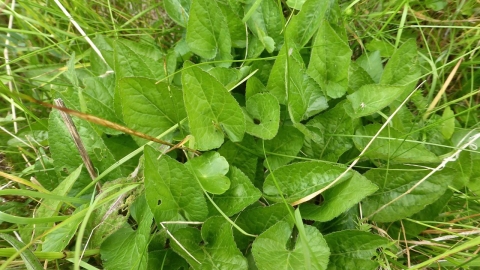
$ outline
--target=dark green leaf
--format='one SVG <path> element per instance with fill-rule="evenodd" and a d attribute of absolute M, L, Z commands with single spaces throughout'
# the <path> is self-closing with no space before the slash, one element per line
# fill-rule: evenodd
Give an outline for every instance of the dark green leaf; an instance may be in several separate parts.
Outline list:
<path fill-rule="evenodd" d="M 159 153 L 149 146 L 145 146 L 145 167 L 144 171 L 145 177 L 145 191 L 148 204 L 154 215 L 157 222 L 177 220 L 201 221 L 205 219 L 208 213 L 206 202 L 202 190 L 192 174 L 184 165 L 174 160 L 167 155 L 164 155 L 158 160 Z"/>
<path fill-rule="evenodd" d="M 298 200 L 326 186 L 333 181 L 347 169 L 343 166 L 311 161 L 313 162 L 299 162 L 281 167 L 270 173 L 266 179 L 263 188 L 264 196 L 269 199 L 278 202 L 282 202 L 281 196 L 274 182 L 276 181 L 286 201 L 290 203 Z M 344 181 L 352 177 L 354 173 L 350 170 L 339 182 Z"/>
<path fill-rule="evenodd" d="M 365 231 L 346 230 L 344 231 L 335 232 L 325 236 L 325 239 L 331 251 L 330 261 L 327 269 L 331 270 L 350 269 L 375 269 L 378 267 L 378 263 L 372 260 L 372 257 L 376 256 L 378 248 L 387 246 L 389 243 L 388 239 L 382 237 Z"/>
<path fill-rule="evenodd" d="M 293 248 L 287 250 L 287 242 L 296 240 L 291 240 L 292 228 L 287 222 L 280 221 L 259 236 L 254 242 L 252 248 L 252 252 L 258 268 L 267 270 L 290 269 L 326 269 L 329 260 L 330 252 L 329 248 L 325 240 L 318 230 L 314 227 L 306 225 L 305 230 L 308 241 L 307 243 L 302 243 L 302 238 L 297 238 Z M 310 258 L 310 266 L 305 261 L 305 252 Z M 308 247 L 307 251 L 304 244 Z"/>
<path fill-rule="evenodd" d="M 411 137 L 407 136 L 392 128 L 385 128 L 374 141 L 366 152 L 364 156 L 374 159 L 388 160 L 394 163 L 433 163 L 441 161 L 439 157 L 427 150 L 421 142 L 414 142 Z M 359 128 L 356 132 L 357 136 L 353 138 L 355 145 L 361 152 L 363 149 L 375 134 L 377 133 L 381 126 L 380 124 L 372 124 Z"/>
<path fill-rule="evenodd" d="M 273 171 L 281 166 L 286 164 L 293 160 L 300 150 L 303 144 L 304 138 L 303 134 L 294 127 L 292 126 L 281 126 L 276 136 L 272 140 L 268 140 L 264 141 L 265 150 L 268 161 L 269 167 L 266 160 L 263 165 Z M 262 145 L 262 141 L 258 141 L 258 147 L 263 154 Z"/>
<path fill-rule="evenodd" d="M 257 163 L 258 158 L 254 151 L 244 147 L 243 145 L 238 145 L 229 141 L 228 141 L 222 145 L 218 152 L 228 161 L 230 165 L 238 168 L 250 179 L 254 179 L 256 171 Z M 247 135 L 242 142 L 255 143 L 253 137 Z"/>
<path fill-rule="evenodd" d="M 449 184 L 456 176 L 454 171 L 446 168 L 441 171 L 435 173 L 421 183 L 412 191 L 408 193 L 406 192 L 415 185 L 428 174 L 430 170 L 421 171 L 415 170 L 409 170 L 404 167 L 391 167 L 387 174 L 384 169 L 371 169 L 364 175 L 378 185 L 379 189 L 376 193 L 364 200 L 362 205 L 365 216 L 369 216 L 385 205 L 393 200 L 397 200 L 390 204 L 371 217 L 372 220 L 380 222 L 389 222 L 409 217 L 423 209 L 428 205 L 434 202 L 444 194 Z"/>
<path fill-rule="evenodd" d="M 125 78 L 120 81 L 118 87 L 119 95 L 121 99 L 124 120 L 128 127 L 146 134 L 156 137 L 182 120 L 187 116 L 184 108 L 181 90 L 173 85 L 168 84 L 163 82 L 156 84 L 155 80 L 137 77 L 132 78 Z M 146 140 L 134 137 L 138 144 L 144 144 Z"/>
<path fill-rule="evenodd" d="M 213 77 L 199 68 L 191 65 L 187 63 L 182 73 L 182 81 L 184 92 L 184 97 L 185 105 L 190 125 L 190 130 L 195 139 L 198 150 L 208 150 L 222 146 L 224 139 L 224 131 L 233 142 L 241 141 L 245 131 L 245 121 L 243 113 L 240 107 L 236 101 L 218 81 Z"/>
<path fill-rule="evenodd" d="M 194 269 L 247 269 L 247 260 L 238 249 L 233 238 L 232 229 L 231 225 L 222 217 L 213 217 L 206 220 L 202 227 L 201 234 L 197 229 L 191 228 L 186 228 L 180 229 L 173 233 L 175 237 L 190 254 L 203 264 L 200 265 L 194 260 L 175 242 L 171 240 L 171 245 L 174 251 L 180 255 L 189 262 L 190 266 Z M 201 244 L 203 238 L 204 244 Z"/>
<path fill-rule="evenodd" d="M 299 206 L 303 218 L 305 219 L 323 222 L 329 221 L 343 213 L 366 197 L 374 193 L 378 188 L 378 187 L 362 175 L 355 173 L 353 177 L 325 191 L 322 195 L 324 201 L 318 206 L 311 203 L 305 203 Z"/>

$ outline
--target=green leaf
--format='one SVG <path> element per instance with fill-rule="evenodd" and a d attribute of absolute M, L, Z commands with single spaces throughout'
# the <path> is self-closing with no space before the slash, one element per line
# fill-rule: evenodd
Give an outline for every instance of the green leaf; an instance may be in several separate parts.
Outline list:
<path fill-rule="evenodd" d="M 264 162 L 264 166 L 272 170 L 275 170 L 281 166 L 286 164 L 293 160 L 298 153 L 301 149 L 304 141 L 304 136 L 299 130 L 292 126 L 281 126 L 276 136 L 272 140 L 268 140 L 264 141 L 264 144 L 266 153 L 270 167 L 267 166 L 267 161 Z M 258 141 L 258 147 L 263 154 L 262 145 L 262 141 Z"/>
<path fill-rule="evenodd" d="M 51 111 L 49 121 L 49 143 L 50 149 L 56 170 L 68 174 L 77 169 L 79 165 L 83 163 L 77 148 L 62 119 L 58 111 Z M 116 162 L 116 161 L 108 148 L 92 126 L 91 124 L 81 119 L 73 117 L 72 119 L 79 133 L 80 137 L 91 160 L 95 168 L 98 172 L 102 172 Z M 92 180 L 86 170 L 84 169 L 71 190 L 71 194 L 75 194 L 85 187 L 90 184 Z M 122 174 L 119 168 L 116 168 L 101 180 L 104 182 L 122 177 Z"/>
<path fill-rule="evenodd" d="M 166 249 L 162 250 L 157 250 L 149 252 L 149 256 L 148 267 L 149 270 L 158 270 L 160 265 L 163 266 L 163 269 L 179 270 L 188 269 L 189 267 L 187 262 L 181 257 L 170 249 Z"/>
<path fill-rule="evenodd" d="M 450 139 L 452 136 L 455 130 L 455 116 L 454 112 L 449 108 L 451 107 L 446 107 L 442 115 L 442 119 L 441 132 L 445 139 Z"/>
<path fill-rule="evenodd" d="M 242 140 L 245 130 L 245 120 L 241 108 L 236 101 L 221 84 L 213 77 L 199 68 L 187 63 L 182 72 L 182 81 L 184 93 L 184 100 L 190 126 L 190 130 L 196 141 L 198 150 L 208 150 L 219 147 L 223 144 L 224 138 L 223 130 L 227 134 L 230 139 L 235 142 Z"/>
<path fill-rule="evenodd" d="M 223 194 L 214 196 L 213 199 L 214 201 L 227 216 L 231 216 L 239 212 L 248 206 L 252 204 L 260 198 L 262 194 L 252 183 L 248 178 L 241 170 L 237 168 L 232 166 L 228 175 L 231 181 L 230 188 Z"/>
<path fill-rule="evenodd" d="M 230 188 L 230 179 L 226 175 L 229 170 L 229 165 L 225 158 L 221 156 L 218 152 L 209 152 L 188 161 L 185 165 L 197 178 L 205 190 L 213 194 L 222 194 Z"/>
<path fill-rule="evenodd" d="M 330 252 L 329 248 L 325 240 L 319 231 L 314 227 L 305 225 L 305 230 L 308 242 L 303 244 L 301 238 L 297 238 L 296 243 L 290 243 L 295 246 L 291 249 L 287 249 L 288 242 L 296 240 L 291 240 L 292 228 L 287 222 L 280 221 L 259 236 L 254 242 L 252 248 L 252 252 L 258 268 L 267 270 L 272 269 L 326 269 L 329 260 Z M 309 255 L 312 264 L 307 266 L 304 257 L 305 252 Z M 307 244 L 309 250 L 305 250 L 304 244 Z"/>
<path fill-rule="evenodd" d="M 217 3 L 225 16 L 227 18 L 227 22 L 232 42 L 232 47 L 239 48 L 245 48 L 247 43 L 245 27 L 240 17 L 234 12 L 232 8 L 229 4 L 218 1 Z"/>
<path fill-rule="evenodd" d="M 364 155 L 372 159 L 377 159 L 388 160 L 393 163 L 431 163 L 440 162 L 441 159 L 426 149 L 424 145 L 420 142 L 414 142 L 411 137 L 407 136 L 392 128 L 387 128 L 381 131 L 378 138 L 376 138 Z M 371 124 L 357 129 L 356 133 L 357 137 L 352 138 L 358 150 L 362 151 L 367 144 L 382 126 L 379 124 Z"/>
<path fill-rule="evenodd" d="M 237 84 L 240 79 L 241 79 L 239 70 L 235 69 L 220 67 L 215 67 L 208 70 L 208 73 L 217 79 L 226 89 L 230 89 Z"/>
<path fill-rule="evenodd" d="M 345 33 L 337 33 L 332 27 L 328 21 L 323 20 L 320 25 L 319 29 L 312 48 L 310 63 L 308 69 L 308 73 L 321 87 L 326 92 L 329 97 L 336 98 L 342 97 L 346 93 L 348 85 L 348 73 L 352 52 L 347 42 L 347 38 Z"/>
<path fill-rule="evenodd" d="M 198 183 L 188 169 L 182 164 L 174 160 L 167 155 L 163 155 L 158 161 L 157 157 L 161 154 L 149 146 L 146 146 L 144 151 L 145 155 L 145 167 L 144 171 L 145 177 L 145 191 L 148 204 L 154 215 L 157 222 L 176 220 L 201 221 L 205 219 L 208 213 L 206 202 L 202 191 Z"/>
<path fill-rule="evenodd" d="M 235 221 L 235 223 L 246 231 L 258 235 L 262 233 L 275 224 L 280 221 L 284 221 L 293 226 L 294 222 L 290 215 L 289 211 L 293 212 L 293 207 L 281 203 L 279 204 L 275 204 L 268 206 L 263 206 L 247 209 L 239 214 Z M 238 247 L 242 250 L 246 249 L 254 239 L 246 236 L 237 231 L 234 231 L 235 240 Z"/>
<path fill-rule="evenodd" d="M 287 3 L 292 2 L 299 2 L 303 4 L 299 13 L 292 17 L 287 27 L 286 31 L 286 35 L 287 41 L 295 43 L 297 48 L 303 48 L 317 31 L 322 21 L 335 3 L 337 1 L 327 0 L 288 0 Z"/>
<path fill-rule="evenodd" d="M 417 64 L 417 49 L 416 40 L 410 39 L 397 49 L 388 62 L 384 69 L 382 77 L 381 76 L 380 84 L 391 85 L 406 85 L 415 84 L 418 80 L 420 76 L 420 72 L 419 68 Z"/>
<path fill-rule="evenodd" d="M 254 76 L 247 80 L 246 86 L 246 90 L 245 97 L 247 100 L 254 95 L 261 93 L 266 92 L 266 88 L 260 80 L 260 79 Z"/>
<path fill-rule="evenodd" d="M 181 89 L 167 83 L 161 82 L 157 84 L 151 79 L 136 77 L 121 79 L 117 88 L 121 101 L 123 116 L 125 124 L 130 128 L 155 137 L 164 132 L 185 118 L 186 114 L 183 102 Z M 147 140 L 134 137 L 134 140 L 142 146 Z"/>
<path fill-rule="evenodd" d="M 287 73 L 287 48 L 285 45 L 280 51 L 277 56 L 268 78 L 267 91 L 276 97 L 279 103 L 284 105 L 287 104 Z"/>
<path fill-rule="evenodd" d="M 201 232 L 194 228 L 183 228 L 174 232 L 173 235 L 190 254 L 203 264 L 200 265 L 190 257 L 174 240 L 170 242 L 173 250 L 189 262 L 190 266 L 194 269 L 248 269 L 247 264 L 247 260 L 237 248 L 233 237 L 231 225 L 222 217 L 211 217 L 203 224 Z"/>
<path fill-rule="evenodd" d="M 100 249 L 101 256 L 105 269 L 147 269 L 148 257 L 148 246 L 153 215 L 148 206 L 145 197 L 143 196 L 138 198 L 132 206 L 132 212 L 137 213 L 133 216 L 138 223 L 138 227 L 135 231 L 130 227 L 123 228 L 114 233 L 103 242 Z"/>
<path fill-rule="evenodd" d="M 33 253 L 29 248 L 25 248 L 20 254 L 22 258 L 25 267 L 29 270 L 36 270 L 43 269 L 43 267 Z M 3 239 L 11 245 L 17 251 L 24 248 L 25 244 L 19 241 L 13 237 L 7 234 L 1 233 L 0 234 L 0 238 Z"/>
<path fill-rule="evenodd" d="M 349 117 L 343 106 L 343 101 L 331 109 L 315 117 L 306 124 L 306 127 L 312 132 L 322 137 L 322 140 L 313 140 L 306 137 L 303 152 L 311 157 L 334 162 L 337 162 L 341 155 L 353 147 L 353 142 L 351 138 L 347 136 L 336 136 L 336 134 L 353 135 L 356 127 L 359 121 Z"/>
<path fill-rule="evenodd" d="M 365 85 L 352 94 L 347 96 L 349 103 L 345 103 L 345 108 L 349 114 L 353 118 L 357 118 L 369 115 L 379 111 L 387 106 L 400 96 L 403 92 L 404 88 L 400 86 L 389 85 L 369 84 L 370 85 Z"/>
<path fill-rule="evenodd" d="M 351 62 L 350 66 L 349 67 L 348 93 L 353 93 L 362 87 L 362 86 L 375 83 L 368 73 L 361 67 L 355 62 Z"/>
<path fill-rule="evenodd" d="M 68 245 L 80 226 L 80 225 L 83 220 L 81 218 L 68 222 L 68 224 L 62 227 L 58 228 L 53 232 L 46 235 L 42 245 L 42 252 L 62 252 Z M 73 212 L 72 216 L 83 210 L 83 207 L 79 207 Z"/>
<path fill-rule="evenodd" d="M 293 9 L 301 10 L 303 5 L 304 4 L 306 0 L 287 0 L 286 2 L 289 7 Z"/>
<path fill-rule="evenodd" d="M 435 173 L 420 184 L 411 192 L 405 195 L 404 194 L 426 175 L 431 171 L 429 170 L 422 171 L 414 170 L 409 170 L 405 167 L 391 167 L 387 174 L 384 169 L 372 169 L 367 172 L 365 176 L 379 186 L 379 190 L 374 194 L 363 201 L 362 205 L 363 211 L 365 216 L 369 216 L 385 205 L 398 197 L 403 196 L 380 211 L 371 217 L 372 221 L 383 222 L 390 222 L 402 219 L 410 216 L 420 211 L 428 205 L 434 202 L 444 194 L 451 181 L 456 177 L 456 173 L 452 170 L 447 168 Z"/>
<path fill-rule="evenodd" d="M 246 105 L 246 109 L 244 110 L 246 122 L 246 132 L 254 136 L 267 140 L 274 138 L 278 131 L 280 119 L 280 107 L 276 98 L 272 95 L 268 93 L 260 93 L 254 95 L 247 99 Z"/>
<path fill-rule="evenodd" d="M 230 141 L 226 141 L 218 151 L 229 163 L 230 165 L 238 168 L 250 179 L 254 179 L 256 174 L 257 164 L 258 158 L 254 151 L 249 151 L 238 145 Z M 246 141 L 254 143 L 253 137 L 247 135 L 244 139 L 244 143 Z"/>
<path fill-rule="evenodd" d="M 326 235 L 325 239 L 331 251 L 330 261 L 327 269 L 331 270 L 338 269 L 375 269 L 379 266 L 377 262 L 371 259 L 376 256 L 378 248 L 387 246 L 389 243 L 388 239 L 365 231 L 349 230 L 345 230 Z"/>
<path fill-rule="evenodd" d="M 45 199 L 38 208 L 35 212 L 35 217 L 41 217 L 39 218 L 57 216 L 61 206 L 64 202 L 53 199 Z M 75 170 L 58 185 L 52 192 L 52 194 L 63 196 L 67 196 L 76 181 L 80 175 L 84 164 L 82 164 Z M 42 234 L 51 226 L 53 226 L 52 222 L 46 226 L 42 227 L 36 228 L 35 233 L 38 236 Z"/>
<path fill-rule="evenodd" d="M 87 113 L 93 115 L 97 116 L 115 123 L 122 124 L 123 122 L 115 113 L 114 105 L 115 83 L 115 77 L 113 74 L 106 77 L 92 77 L 85 80 L 85 89 L 83 93 L 87 107 Z M 97 126 L 101 131 L 107 134 L 112 135 L 117 135 L 122 134 L 122 132 L 112 129 L 101 126 Z"/>
<path fill-rule="evenodd" d="M 282 32 L 285 19 L 279 8 L 276 0 L 261 0 L 259 6 L 255 8 L 251 16 L 247 21 L 247 25 L 249 29 L 253 32 L 255 36 L 259 38 L 265 47 L 270 46 L 272 41 L 275 43 L 275 47 L 278 49 L 282 46 L 283 42 L 283 36 Z M 247 14 L 254 5 L 256 4 L 257 0 L 247 0 L 245 7 L 245 13 Z M 266 45 L 265 41 L 266 41 L 264 37 L 268 37 L 273 40 L 268 40 Z"/>
<path fill-rule="evenodd" d="M 312 162 L 299 162 L 281 167 L 268 175 L 264 183 L 263 190 L 265 197 L 276 202 L 281 202 L 283 201 L 277 188 L 274 181 L 276 181 L 285 199 L 289 203 L 294 202 L 326 186 L 333 181 L 347 169 L 342 166 L 332 164 L 310 161 Z M 342 179 L 339 183 L 352 177 L 354 173 L 350 170 Z"/>
<path fill-rule="evenodd" d="M 165 55 L 158 49 L 153 40 L 146 42 L 137 42 L 121 39 L 117 39 L 114 44 L 115 68 L 115 75 L 118 81 L 119 80 L 125 77 L 136 77 L 134 76 L 144 77 L 156 80 L 159 80 L 165 77 L 166 73 L 164 59 Z"/>
<path fill-rule="evenodd" d="M 183 27 L 186 27 L 189 17 L 190 4 L 191 0 L 164 0 L 163 2 L 164 8 L 167 13 L 172 20 L 179 25 Z"/>
<path fill-rule="evenodd" d="M 368 73 L 375 83 L 379 82 L 382 76 L 383 72 L 383 65 L 380 53 L 379 51 L 375 51 L 370 53 L 362 54 L 356 61 L 357 64 L 361 67 Z"/>
<path fill-rule="evenodd" d="M 374 51 L 379 51 L 381 56 L 384 57 L 391 57 L 395 51 L 395 47 L 393 45 L 386 41 L 375 39 L 367 43 L 366 47 L 369 51 L 373 52 Z"/>
<path fill-rule="evenodd" d="M 227 22 L 227 20 L 216 2 L 217 1 L 203 0 L 193 0 L 190 9 L 190 16 L 187 27 L 186 40 L 191 51 L 200 56 L 206 59 L 225 60 L 228 62 L 220 64 L 223 66 L 230 66 L 230 60 L 232 60 L 231 49 L 231 39 Z"/>
<path fill-rule="evenodd" d="M 329 189 L 322 193 L 323 201 L 319 206 L 312 203 L 305 203 L 299 206 L 303 218 L 305 219 L 323 222 L 329 221 L 346 211 L 366 197 L 374 193 L 378 188 L 378 187 L 362 175 L 355 173 L 353 177 Z"/>

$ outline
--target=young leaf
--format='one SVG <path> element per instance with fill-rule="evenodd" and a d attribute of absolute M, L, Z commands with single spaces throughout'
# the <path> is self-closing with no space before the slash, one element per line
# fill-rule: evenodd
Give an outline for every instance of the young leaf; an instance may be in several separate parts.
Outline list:
<path fill-rule="evenodd" d="M 307 236 L 308 242 L 302 243 L 301 238 L 297 238 L 295 245 L 292 249 L 287 249 L 286 244 L 291 241 L 292 227 L 287 223 L 281 220 L 259 236 L 254 242 L 252 246 L 252 252 L 258 268 L 268 270 L 285 269 L 285 266 L 290 266 L 295 269 L 308 269 L 304 259 L 304 254 L 307 252 L 310 258 L 310 269 L 326 269 L 329 260 L 330 252 L 329 248 L 325 240 L 319 231 L 314 227 L 305 225 L 305 231 Z M 304 244 L 309 247 L 306 251 Z"/>
<path fill-rule="evenodd" d="M 315 117 L 306 124 L 306 127 L 312 132 L 322 137 L 322 140 L 318 141 L 306 138 L 303 150 L 307 155 L 311 157 L 334 162 L 337 162 L 341 155 L 353 147 L 353 142 L 351 138 L 346 136 L 335 136 L 336 134 L 353 135 L 358 122 L 358 120 L 353 119 L 348 116 L 343 106 L 343 101 L 331 109 Z"/>
<path fill-rule="evenodd" d="M 228 175 L 231 181 L 230 188 L 223 194 L 214 196 L 213 199 L 220 208 L 227 216 L 231 216 L 239 212 L 248 206 L 252 204 L 260 198 L 262 194 L 252 183 L 244 173 L 236 167 L 232 166 Z"/>
<path fill-rule="evenodd" d="M 292 2 L 303 4 L 300 12 L 294 16 L 292 18 L 286 29 L 286 37 L 289 42 L 293 42 L 297 48 L 303 48 L 317 31 L 321 23 L 325 18 L 326 15 L 335 3 L 337 1 L 325 0 L 288 0 L 287 3 Z"/>
<path fill-rule="evenodd" d="M 392 128 L 386 128 L 380 133 L 378 138 L 374 140 L 365 154 L 365 156 L 374 159 L 379 159 L 388 160 L 394 163 L 431 163 L 440 162 L 440 158 L 426 149 L 424 145 L 420 142 L 413 142 L 411 137 L 407 136 Z M 362 151 L 365 146 L 378 131 L 382 125 L 379 124 L 371 124 L 357 129 L 356 133 L 357 137 L 352 138 L 358 150 Z"/>
<path fill-rule="evenodd" d="M 274 48 L 280 48 L 283 43 L 283 37 L 282 32 L 285 19 L 278 6 L 276 0 L 262 0 L 260 4 L 253 12 L 247 22 L 248 28 L 256 35 L 268 50 L 268 46 L 267 45 L 271 46 L 272 40 L 275 44 L 275 47 L 271 47 L 269 52 L 272 52 Z M 245 7 L 245 13 L 247 13 L 254 5 L 257 0 L 247 0 Z M 264 38 L 269 37 L 266 39 Z"/>
<path fill-rule="evenodd" d="M 181 26 L 186 27 L 188 21 L 190 8 L 191 0 L 165 0 L 164 2 L 163 0 L 164 8 L 165 10 L 171 19 L 176 23 Z"/>
<path fill-rule="evenodd" d="M 246 109 L 244 110 L 246 121 L 246 132 L 252 135 L 265 140 L 273 139 L 276 135 L 278 131 L 280 119 L 280 107 L 276 98 L 272 95 L 268 93 L 260 93 L 248 98 L 246 104 Z"/>
<path fill-rule="evenodd" d="M 344 172 L 346 168 L 328 163 L 312 162 L 299 162 L 281 167 L 269 174 L 265 180 L 263 188 L 264 196 L 269 199 L 276 202 L 282 202 L 282 199 L 274 181 L 276 181 L 286 201 L 290 203 L 298 200 L 326 186 L 337 178 L 340 174 Z M 339 183 L 353 177 L 353 172 L 348 172 Z"/>
<path fill-rule="evenodd" d="M 132 206 L 132 212 L 136 213 L 136 215 L 132 215 L 138 224 L 137 230 L 134 230 L 130 227 L 123 228 L 111 235 L 103 242 L 100 249 L 100 253 L 102 258 L 103 264 L 106 269 L 129 269 L 133 268 L 138 269 L 147 269 L 148 257 L 148 246 L 150 233 L 153 217 L 153 215 L 148 206 L 145 197 L 143 196 L 138 198 Z"/>
<path fill-rule="evenodd" d="M 292 126 L 282 126 L 279 130 L 276 136 L 272 140 L 268 140 L 264 141 L 265 150 L 271 170 L 275 170 L 281 166 L 286 164 L 293 160 L 300 150 L 303 144 L 304 136 L 299 130 Z M 262 145 L 262 141 L 257 142 L 258 148 L 263 153 Z M 266 160 L 263 165 L 268 168 Z"/>
<path fill-rule="evenodd" d="M 318 206 L 311 203 L 305 203 L 300 205 L 300 209 L 303 219 L 312 220 L 323 222 L 329 221 L 343 213 L 366 197 L 374 193 L 378 188 L 378 187 L 362 175 L 355 173 L 353 177 L 325 191 L 322 195 L 324 201 Z"/>
<path fill-rule="evenodd" d="M 232 229 L 231 225 L 222 217 L 211 217 L 203 224 L 200 237 L 200 232 L 194 228 L 183 228 L 176 231 L 173 234 L 180 244 L 197 260 L 201 262 L 201 266 L 174 241 L 170 242 L 173 250 L 189 262 L 190 266 L 194 269 L 248 269 L 246 259 L 238 249 L 233 238 Z"/>
<path fill-rule="evenodd" d="M 158 161 L 157 157 L 161 154 L 149 146 L 145 146 L 145 166 L 144 170 L 145 178 L 145 190 L 147 202 L 154 215 L 157 222 L 176 220 L 203 221 L 208 215 L 207 205 L 203 193 L 198 183 L 188 169 L 182 164 L 174 160 L 167 155 L 163 155 Z"/>
<path fill-rule="evenodd" d="M 208 192 L 215 194 L 222 194 L 230 188 L 230 179 L 226 175 L 229 170 L 229 165 L 225 158 L 221 156 L 218 152 L 209 152 L 188 161 L 185 165 L 197 178 L 200 182 L 203 188 Z"/>
<path fill-rule="evenodd" d="M 352 118 L 357 118 L 369 115 L 379 111 L 387 106 L 391 103 L 403 93 L 404 88 L 400 86 L 389 85 L 369 84 L 370 85 L 365 85 L 352 94 L 347 96 L 349 103 L 345 103 L 345 108 L 349 114 Z"/>
<path fill-rule="evenodd" d="M 379 190 L 371 196 L 366 198 L 362 204 L 364 215 L 368 216 L 375 212 L 381 207 L 395 199 L 398 199 L 371 217 L 372 221 L 383 222 L 390 222 L 402 219 L 410 216 L 418 212 L 441 197 L 446 190 L 451 181 L 456 177 L 456 173 L 452 170 L 446 168 L 432 175 L 419 185 L 412 191 L 405 195 L 404 194 L 426 175 L 429 173 L 429 170 L 423 171 L 413 170 L 409 170 L 405 167 L 391 167 L 387 174 L 384 169 L 372 169 L 367 172 L 365 176 L 379 186 Z"/>
<path fill-rule="evenodd" d="M 121 101 L 124 121 L 126 125 L 133 129 L 155 137 L 162 133 L 185 118 L 186 114 L 183 102 L 182 93 L 181 89 L 163 82 L 156 84 L 155 80 L 138 77 L 126 78 L 120 80 L 117 88 Z M 134 137 L 134 140 L 139 144 L 144 144 L 146 140 Z"/>
<path fill-rule="evenodd" d="M 196 141 L 198 150 L 208 150 L 222 146 L 224 139 L 223 130 L 233 142 L 242 141 L 245 130 L 245 121 L 243 113 L 240 107 L 236 101 L 218 81 L 213 77 L 199 68 L 187 63 L 182 72 L 182 81 L 184 93 L 184 100 L 190 126 L 190 130 Z"/>
<path fill-rule="evenodd" d="M 313 45 L 310 62 L 307 72 L 321 87 L 330 97 L 335 98 L 341 97 L 346 93 L 348 85 L 348 73 L 352 52 L 348 46 L 346 34 L 342 33 L 337 33 L 331 26 L 327 20 L 323 20 L 320 25 L 318 32 Z"/>
<path fill-rule="evenodd" d="M 371 259 L 376 256 L 378 248 L 387 246 L 389 243 L 388 239 L 368 232 L 355 230 L 345 230 L 325 235 L 325 239 L 331 251 L 330 261 L 327 269 L 331 270 L 338 269 L 375 269 L 379 266 L 377 262 Z"/>
<path fill-rule="evenodd" d="M 187 27 L 186 40 L 191 51 L 200 56 L 206 59 L 224 60 L 228 61 L 219 65 L 229 67 L 231 62 L 227 62 L 232 59 L 231 50 L 231 39 L 226 18 L 220 9 L 216 1 L 204 0 L 192 0 L 190 11 L 190 16 Z"/>

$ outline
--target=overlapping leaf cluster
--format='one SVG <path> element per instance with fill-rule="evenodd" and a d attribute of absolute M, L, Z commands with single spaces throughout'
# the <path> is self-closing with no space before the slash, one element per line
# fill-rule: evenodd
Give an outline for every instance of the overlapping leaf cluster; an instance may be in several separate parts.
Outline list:
<path fill-rule="evenodd" d="M 368 52 L 354 60 L 338 4 L 332 0 L 287 1 L 285 8 L 276 0 L 217 1 L 207 0 L 164 0 L 164 7 L 169 16 L 184 29 L 184 35 L 173 49 L 163 52 L 150 40 L 135 41 L 97 37 L 93 40 L 107 60 L 105 64 L 92 53 L 89 74 L 75 72 L 71 61 L 67 78 L 73 86 L 55 90 L 54 96 L 63 98 L 68 107 L 98 116 L 153 136 L 165 133 L 164 139 L 176 143 L 188 138 L 184 145 L 202 152 L 199 156 L 179 151 L 167 153 L 158 145 L 144 147 L 144 191 L 132 197 L 136 202 L 125 202 L 137 226 L 133 229 L 125 218 L 117 217 L 112 224 L 115 231 L 95 230 L 90 247 L 99 249 L 106 269 L 157 269 L 160 264 L 165 269 L 347 269 L 374 269 L 378 264 L 372 260 L 379 248 L 388 246 L 388 239 L 360 229 L 357 223 L 363 217 L 382 223 L 391 223 L 392 233 L 398 228 L 397 221 L 415 214 L 420 219 L 432 213 L 424 208 L 444 199 L 448 186 L 478 188 L 480 173 L 473 165 L 458 178 L 459 166 L 436 173 L 408 194 L 404 194 L 429 172 L 410 165 L 417 164 L 436 166 L 445 152 L 418 142 L 422 134 L 410 132 L 418 128 L 414 114 L 404 107 L 368 149 L 362 159 L 368 169 L 352 170 L 340 178 L 348 163 L 364 149 L 385 120 L 382 115 L 391 114 L 414 88 L 420 75 L 415 41 L 407 40 L 388 57 L 381 57 L 378 51 Z M 127 136 L 117 131 L 74 120 L 96 168 L 101 172 L 124 156 L 126 151 L 145 144 L 147 140 Z M 55 170 L 72 173 L 82 162 L 57 112 L 52 112 L 49 122 L 49 139 Z M 339 179 L 316 200 L 303 203 L 296 210 L 290 205 Z M 67 192 L 77 194 L 91 182 L 83 170 Z M 109 173 L 104 182 L 126 177 L 132 167 L 123 166 Z M 431 131 L 448 141 L 461 135 L 439 129 Z M 93 229 L 107 210 L 99 210 L 88 226 Z M 64 247 L 47 240 L 44 249 L 61 251 Z M 461 157 L 469 164 L 479 159 L 478 155 L 470 153 Z M 284 8 L 295 9 L 293 17 L 286 23 Z M 71 228 L 57 234 L 71 238 L 74 232 Z M 362 214 L 357 210 L 361 201 Z"/>

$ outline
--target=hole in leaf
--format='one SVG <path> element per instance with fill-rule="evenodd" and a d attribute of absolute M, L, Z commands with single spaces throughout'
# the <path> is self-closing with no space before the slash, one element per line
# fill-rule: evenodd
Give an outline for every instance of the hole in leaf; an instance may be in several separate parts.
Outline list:
<path fill-rule="evenodd" d="M 262 122 L 261 121 L 255 118 L 253 120 L 254 124 L 258 125 Z"/>
<path fill-rule="evenodd" d="M 157 206 L 160 206 L 162 204 L 162 200 L 158 200 L 157 202 Z"/>
<path fill-rule="evenodd" d="M 322 195 L 319 195 L 315 197 L 314 202 L 315 205 L 319 205 L 323 203 L 324 199 Z"/>

